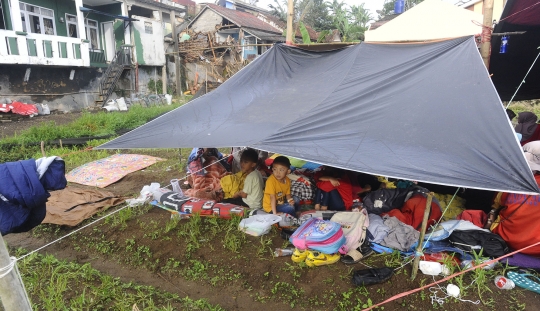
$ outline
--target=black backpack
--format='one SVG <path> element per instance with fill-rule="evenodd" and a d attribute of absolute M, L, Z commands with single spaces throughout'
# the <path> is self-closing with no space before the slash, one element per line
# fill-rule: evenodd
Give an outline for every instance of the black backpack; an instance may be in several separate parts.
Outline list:
<path fill-rule="evenodd" d="M 482 255 L 490 257 L 499 257 L 509 252 L 509 249 L 506 243 L 499 235 L 481 230 L 455 230 L 449 237 L 449 242 L 456 247 L 470 253 L 474 252 L 478 254 L 482 251 Z"/>
<path fill-rule="evenodd" d="M 427 193 L 428 191 L 421 187 L 411 187 L 409 188 L 381 189 L 371 192 L 364 197 L 362 201 L 364 207 L 370 214 L 374 214 L 379 215 L 383 213 L 389 212 L 391 210 L 400 208 L 404 205 L 405 201 L 409 198 L 415 193 Z"/>

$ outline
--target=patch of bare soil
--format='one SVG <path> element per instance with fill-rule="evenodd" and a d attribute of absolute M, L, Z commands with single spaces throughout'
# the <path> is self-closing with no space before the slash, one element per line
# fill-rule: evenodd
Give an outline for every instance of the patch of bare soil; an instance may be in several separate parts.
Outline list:
<path fill-rule="evenodd" d="M 0 125 L 0 138 L 12 136 L 17 134 L 33 126 L 37 126 L 42 123 L 46 123 L 53 122 L 57 125 L 64 125 L 69 123 L 75 120 L 81 116 L 82 112 L 75 112 L 71 113 L 58 113 L 47 115 L 40 115 L 33 117 L 21 116 L 20 118 L 16 118 L 16 120 L 6 119 L 2 118 Z"/>

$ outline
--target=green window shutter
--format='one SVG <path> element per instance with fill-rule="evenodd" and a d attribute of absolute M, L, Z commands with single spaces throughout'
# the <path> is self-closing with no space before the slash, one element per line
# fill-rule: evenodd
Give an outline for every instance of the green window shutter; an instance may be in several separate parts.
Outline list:
<path fill-rule="evenodd" d="M 75 59 L 81 59 L 81 45 L 79 44 L 73 44 L 74 55 Z"/>
<path fill-rule="evenodd" d="M 36 41 L 35 39 L 27 39 L 28 55 L 31 56 L 37 56 L 37 52 Z"/>
<path fill-rule="evenodd" d="M 6 37 L 8 46 L 8 53 L 11 55 L 19 55 L 19 52 L 17 42 L 17 38 L 13 37 Z"/>
<path fill-rule="evenodd" d="M 59 42 L 59 48 L 60 58 L 67 58 L 67 43 L 65 42 Z"/>
<path fill-rule="evenodd" d="M 52 41 L 44 40 L 43 43 L 43 48 L 45 57 L 50 58 L 54 57 L 53 56 L 52 45 Z"/>

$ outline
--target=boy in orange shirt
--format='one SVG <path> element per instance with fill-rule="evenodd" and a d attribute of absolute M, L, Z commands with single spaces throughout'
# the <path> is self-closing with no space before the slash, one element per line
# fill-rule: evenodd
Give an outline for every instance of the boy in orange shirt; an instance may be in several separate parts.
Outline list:
<path fill-rule="evenodd" d="M 290 162 L 288 158 L 283 156 L 279 156 L 274 159 L 272 166 L 272 174 L 266 182 L 264 193 L 263 208 L 266 212 L 276 214 L 286 213 L 296 217 L 296 211 L 293 205 L 294 201 L 291 196 L 291 181 L 287 176 L 290 172 Z"/>

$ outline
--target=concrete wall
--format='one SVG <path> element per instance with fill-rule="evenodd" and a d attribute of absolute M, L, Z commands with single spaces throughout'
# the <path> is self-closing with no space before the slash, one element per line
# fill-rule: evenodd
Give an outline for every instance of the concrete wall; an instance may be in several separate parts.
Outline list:
<path fill-rule="evenodd" d="M 56 109 L 63 111 L 78 111 L 94 106 L 94 101 L 97 97 L 97 92 L 99 89 L 99 79 L 102 74 L 98 68 L 77 68 L 72 81 L 69 78 L 72 68 L 44 67 L 36 66 L 10 65 L 0 65 L 0 101 L 8 98 L 14 101 L 18 101 L 28 103 L 41 103 L 48 104 L 51 110 Z M 28 82 L 23 82 L 27 67 L 31 69 Z"/>
<path fill-rule="evenodd" d="M 163 66 L 165 63 L 165 53 L 163 47 L 163 30 L 161 22 L 155 19 L 151 19 L 143 17 L 133 16 L 133 18 L 140 20 L 133 22 L 134 29 L 133 33 L 134 33 L 135 57 L 137 64 L 145 66 Z M 145 23 L 152 23 L 152 34 L 146 33 L 145 30 Z"/>
<path fill-rule="evenodd" d="M 191 26 L 194 31 L 209 32 L 209 31 L 216 32 L 216 26 L 222 23 L 223 18 L 219 15 L 210 9 L 206 9 Z"/>

